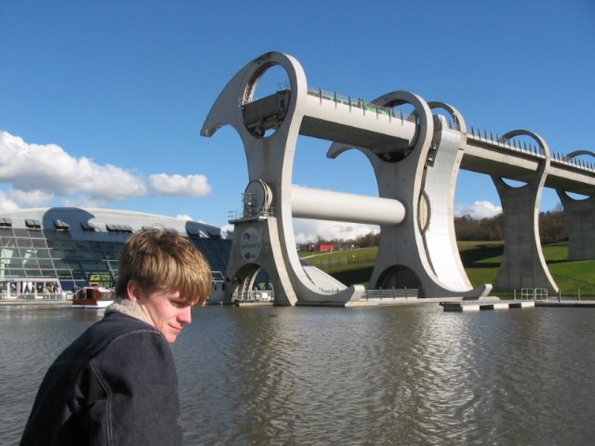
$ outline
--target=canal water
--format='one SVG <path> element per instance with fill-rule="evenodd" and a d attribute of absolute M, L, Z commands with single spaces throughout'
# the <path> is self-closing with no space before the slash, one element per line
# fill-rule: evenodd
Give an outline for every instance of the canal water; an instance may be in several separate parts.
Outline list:
<path fill-rule="evenodd" d="M 444 313 L 436 303 L 427 305 L 372 308 L 253 307 L 249 308 L 210 306 L 194 310 L 194 323 L 186 328 L 173 348 L 178 368 L 186 445 L 438 445 L 482 444 L 497 445 L 595 445 L 595 311 L 591 309 L 559 308 L 517 309 L 471 313 Z M 61 308 L 0 307 L 0 445 L 17 444 L 38 386 L 50 362 L 72 340 L 99 317 L 94 311 Z"/>

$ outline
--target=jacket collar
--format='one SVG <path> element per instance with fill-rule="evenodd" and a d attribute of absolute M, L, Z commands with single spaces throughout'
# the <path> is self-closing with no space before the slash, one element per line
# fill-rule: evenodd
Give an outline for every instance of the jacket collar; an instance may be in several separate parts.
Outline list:
<path fill-rule="evenodd" d="M 136 302 L 129 299 L 124 299 L 118 298 L 111 304 L 106 308 L 105 313 L 106 315 L 113 312 L 121 313 L 126 315 L 140 320 L 151 325 L 153 325 L 149 318 L 142 309 Z"/>

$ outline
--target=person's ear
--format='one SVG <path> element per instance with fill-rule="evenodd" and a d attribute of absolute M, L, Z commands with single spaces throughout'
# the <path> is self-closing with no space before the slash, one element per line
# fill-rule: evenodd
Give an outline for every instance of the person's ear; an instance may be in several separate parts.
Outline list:
<path fill-rule="evenodd" d="M 127 284 L 127 295 L 128 299 L 132 301 L 137 302 L 141 299 L 141 295 L 143 290 L 142 288 L 138 282 L 134 280 L 129 280 Z"/>

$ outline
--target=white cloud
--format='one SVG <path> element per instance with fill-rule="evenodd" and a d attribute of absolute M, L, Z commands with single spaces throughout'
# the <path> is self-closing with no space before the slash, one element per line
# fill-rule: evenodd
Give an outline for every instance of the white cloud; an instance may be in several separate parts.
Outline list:
<path fill-rule="evenodd" d="M 52 201 L 54 197 L 53 194 L 44 192 L 39 190 L 27 191 L 15 190 L 11 190 L 6 193 L 6 195 L 15 201 L 25 206 L 30 207 L 37 207 L 49 205 Z"/>
<path fill-rule="evenodd" d="M 61 205 L 88 207 L 103 207 L 116 200 L 121 201 L 149 195 L 147 178 L 139 173 L 110 164 L 99 164 L 86 157 L 76 158 L 57 145 L 53 144 L 42 145 L 28 143 L 21 138 L 0 130 L 0 181 L 13 189 L 0 194 L 0 209 L 7 211 L 24 207 L 57 205 L 53 201 L 59 201 Z M 161 173 L 148 177 L 154 192 L 160 194 L 174 196 L 191 196 L 195 197 L 207 195 L 212 190 L 206 177 L 202 175 L 192 175 L 184 176 Z"/>
<path fill-rule="evenodd" d="M 234 225 L 232 224 L 228 224 L 221 227 L 221 233 L 223 238 L 228 238 L 232 236 L 234 232 Z"/>
<path fill-rule="evenodd" d="M 78 166 L 83 167 L 76 177 L 80 190 L 92 197 L 100 199 L 113 200 L 125 200 L 146 195 L 147 190 L 144 180 L 139 176 L 129 172 L 121 168 L 108 164 L 101 166 L 85 158 L 81 158 Z"/>
<path fill-rule="evenodd" d="M 83 193 L 95 199 L 116 200 L 124 200 L 129 198 L 142 196 L 146 194 L 146 187 L 142 178 L 123 169 L 110 164 L 101 165 L 86 157 L 76 158 L 72 156 L 55 144 L 42 145 L 26 143 L 23 139 L 5 132 L 0 132 L 0 181 L 11 183 L 14 189 L 30 192 L 35 191 L 42 191 L 59 195 L 69 195 L 77 193 Z"/>
<path fill-rule="evenodd" d="M 23 206 L 28 207 L 40 207 L 49 205 L 55 197 L 51 194 L 36 190 L 27 192 L 19 190 L 0 190 L 0 212 L 8 212 L 18 210 Z"/>
<path fill-rule="evenodd" d="M 151 185 L 156 192 L 166 195 L 190 196 L 195 197 L 208 195 L 211 191 L 211 188 L 206 177 L 203 175 L 193 175 L 183 176 L 176 174 L 172 175 L 168 175 L 164 173 L 156 174 L 150 176 Z"/>
<path fill-rule="evenodd" d="M 458 216 L 468 215 L 473 218 L 479 219 L 486 218 L 490 218 L 502 213 L 502 208 L 488 201 L 475 201 L 472 206 L 464 205 L 459 205 L 455 206 L 455 215 Z"/>
<path fill-rule="evenodd" d="M 0 212 L 9 212 L 14 211 L 19 209 L 19 207 L 17 203 L 8 197 L 6 193 L 4 191 L 0 191 Z"/>
<path fill-rule="evenodd" d="M 316 241 L 318 236 L 324 239 L 330 240 L 337 239 L 352 239 L 372 232 L 377 234 L 380 230 L 379 226 L 353 223 L 329 221 L 322 220 L 293 219 L 296 243 L 306 243 Z"/>

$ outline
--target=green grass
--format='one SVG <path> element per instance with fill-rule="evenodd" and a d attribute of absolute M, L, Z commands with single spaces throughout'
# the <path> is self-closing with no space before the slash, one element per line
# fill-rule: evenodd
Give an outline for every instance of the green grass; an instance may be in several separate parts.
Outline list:
<path fill-rule="evenodd" d="M 542 249 L 551 274 L 564 296 L 577 296 L 580 292 L 581 298 L 595 298 L 595 260 L 573 261 L 567 261 L 568 247 L 567 243 L 544 244 Z M 305 261 L 322 269 L 347 285 L 356 284 L 362 284 L 367 285 L 373 269 L 377 254 L 377 247 L 326 253 L 301 253 L 300 255 Z M 502 259 L 503 247 L 503 242 L 459 242 L 460 255 L 468 276 L 474 287 L 486 283 L 494 283 Z"/>

